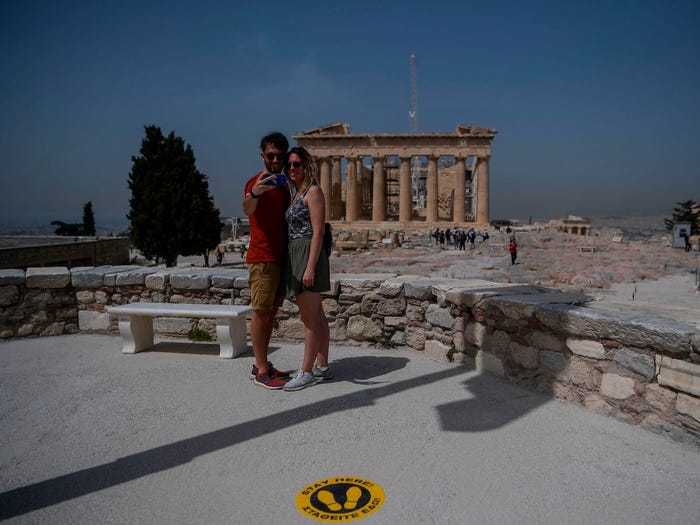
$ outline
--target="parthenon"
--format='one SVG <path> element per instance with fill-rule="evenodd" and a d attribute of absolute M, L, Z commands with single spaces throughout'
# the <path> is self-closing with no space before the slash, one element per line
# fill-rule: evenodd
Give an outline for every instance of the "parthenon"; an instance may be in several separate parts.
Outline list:
<path fill-rule="evenodd" d="M 351 134 L 349 124 L 337 123 L 292 135 L 298 145 L 306 148 L 319 164 L 320 184 L 326 198 L 326 215 L 329 220 L 344 220 L 351 223 L 366 220 L 376 223 L 395 220 L 405 225 L 415 222 L 431 224 L 445 220 L 457 224 L 470 222 L 489 224 L 489 166 L 491 143 L 497 132 L 495 129 L 458 125 L 454 133 L 357 134 Z M 371 169 L 363 163 L 366 158 L 372 159 Z M 344 184 L 342 178 L 343 160 L 346 175 Z"/>

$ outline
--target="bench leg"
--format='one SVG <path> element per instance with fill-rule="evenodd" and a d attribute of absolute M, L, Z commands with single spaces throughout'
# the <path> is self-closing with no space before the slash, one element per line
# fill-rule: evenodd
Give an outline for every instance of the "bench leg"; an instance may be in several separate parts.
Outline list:
<path fill-rule="evenodd" d="M 119 317 L 119 330 L 123 340 L 123 344 L 122 353 L 137 353 L 154 345 L 153 328 L 153 318 L 144 316 Z"/>
<path fill-rule="evenodd" d="M 220 358 L 226 358 L 230 359 L 247 351 L 245 317 L 242 316 L 229 319 L 217 319 L 217 326 L 216 328 L 218 341 L 220 346 Z"/>

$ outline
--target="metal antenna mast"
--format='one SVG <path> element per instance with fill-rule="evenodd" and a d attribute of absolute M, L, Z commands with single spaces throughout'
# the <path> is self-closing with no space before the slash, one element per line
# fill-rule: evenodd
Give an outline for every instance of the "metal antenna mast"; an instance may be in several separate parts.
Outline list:
<path fill-rule="evenodd" d="M 416 57 L 415 53 L 410 53 L 410 104 L 409 115 L 411 123 L 411 133 L 417 133 L 418 129 L 417 122 L 417 93 L 416 70 Z"/>
<path fill-rule="evenodd" d="M 409 58 L 410 66 L 410 103 L 409 114 L 411 126 L 411 133 L 418 133 L 417 116 L 417 103 L 416 58 L 415 53 L 411 53 Z M 411 159 L 411 178 L 412 200 L 414 207 L 424 208 L 424 199 L 421 199 L 422 192 L 420 186 L 420 160 L 414 155 Z"/>

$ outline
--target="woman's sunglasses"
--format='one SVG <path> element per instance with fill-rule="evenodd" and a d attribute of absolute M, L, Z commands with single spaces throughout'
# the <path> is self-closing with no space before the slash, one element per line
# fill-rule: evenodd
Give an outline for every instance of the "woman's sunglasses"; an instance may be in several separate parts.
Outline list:
<path fill-rule="evenodd" d="M 299 168 L 303 166 L 302 162 L 295 161 L 290 161 L 292 162 L 288 162 L 286 165 L 287 168 Z"/>

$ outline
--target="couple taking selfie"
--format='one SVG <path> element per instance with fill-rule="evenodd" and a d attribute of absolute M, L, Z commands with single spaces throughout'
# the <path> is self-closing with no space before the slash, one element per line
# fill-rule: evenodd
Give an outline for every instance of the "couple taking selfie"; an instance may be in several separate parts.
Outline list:
<path fill-rule="evenodd" d="M 249 271 L 249 284 L 253 311 L 250 329 L 255 362 L 250 375 L 255 384 L 270 389 L 299 390 L 331 378 L 328 361 L 330 336 L 328 323 L 322 308 L 320 293 L 330 289 L 329 253 L 323 247 L 325 220 L 325 198 L 317 179 L 317 166 L 310 154 L 302 147 L 289 148 L 288 140 L 282 133 L 274 132 L 262 138 L 260 143 L 261 155 L 265 168 L 246 183 L 243 209 L 250 221 L 250 243 L 246 258 Z M 275 316 L 285 297 L 295 299 L 305 330 L 304 354 L 301 366 L 296 372 L 276 370 L 268 360 L 268 348 L 274 325 Z"/>

